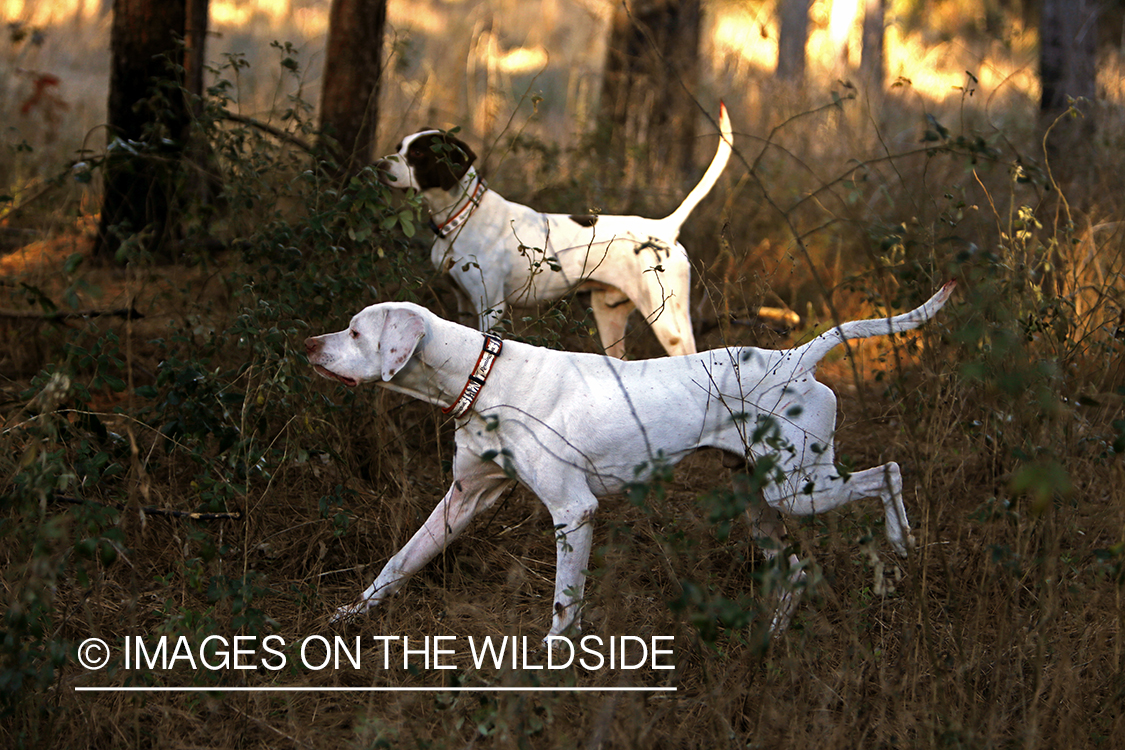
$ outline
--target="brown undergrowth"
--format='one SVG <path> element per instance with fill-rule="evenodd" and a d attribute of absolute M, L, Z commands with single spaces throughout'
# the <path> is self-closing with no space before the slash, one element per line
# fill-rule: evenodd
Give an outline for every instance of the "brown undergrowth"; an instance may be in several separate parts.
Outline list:
<path fill-rule="evenodd" d="M 284 416 L 262 438 L 288 448 L 267 474 L 247 477 L 227 508 L 243 512 L 242 520 L 194 521 L 138 512 L 137 505 L 190 511 L 205 497 L 197 460 L 168 450 L 158 433 L 126 410 L 61 410 L 57 416 L 76 426 L 91 415 L 138 446 L 130 467 L 125 510 L 114 513 L 116 560 L 56 580 L 50 638 L 76 643 L 93 636 L 118 645 L 128 636 L 280 635 L 289 645 L 311 635 L 362 639 L 364 666 L 313 670 L 294 666 L 274 671 L 126 670 L 118 657 L 109 671 L 85 671 L 73 662 L 60 666 L 33 719 L 26 706 L 7 718 L 9 739 L 33 746 L 294 747 L 358 746 L 667 747 L 765 746 L 886 747 L 1102 746 L 1123 729 L 1121 709 L 1122 591 L 1106 552 L 1120 543 L 1125 513 L 1120 500 L 1121 465 L 1098 447 L 1115 407 L 1094 402 L 1057 404 L 1046 430 L 1072 485 L 1041 505 L 1014 492 L 1006 429 L 1020 417 L 985 408 L 989 395 L 963 380 L 947 336 L 958 325 L 957 300 L 948 317 L 906 344 L 874 343 L 823 364 L 821 376 L 840 396 L 840 460 L 858 468 L 894 459 L 902 464 L 919 547 L 908 561 L 895 560 L 881 535 L 881 511 L 873 501 L 787 525 L 813 581 L 790 630 L 765 649 L 766 565 L 738 523 L 728 534 L 708 519 L 705 496 L 726 484 L 717 457 L 702 453 L 678 466 L 672 482 L 639 506 L 624 498 L 606 499 L 599 512 L 584 633 L 600 635 L 674 636 L 674 671 L 475 669 L 464 645 L 468 636 L 519 636 L 532 641 L 531 665 L 545 658 L 535 645 L 548 626 L 554 547 L 548 515 L 535 498 L 518 488 L 377 613 L 345 627 L 327 622 L 334 607 L 350 601 L 422 521 L 449 482 L 450 426 L 435 409 L 373 388 L 356 393 L 328 420 L 312 411 Z M 343 687 L 672 686 L 674 693 L 286 693 L 76 694 L 77 685 L 186 685 Z M 383 668 L 376 636 L 458 636 L 454 670 Z M 219 287 L 194 270 L 163 271 L 186 294 L 147 307 L 145 320 L 195 315 L 193 304 Z M 38 519 L 9 517 L 7 523 L 41 523 L 77 534 L 83 517 L 69 505 L 47 501 Z M 30 423 L 53 416 L 8 409 L 4 437 L 7 450 L 26 450 Z M 138 322 L 111 325 L 136 345 L 137 380 L 160 363 L 145 361 Z M 4 551 L 7 595 L 14 596 L 30 561 Z M 87 504 L 123 500 L 112 480 L 80 491 Z M 151 281 L 132 279 L 107 295 L 142 301 Z M 314 381 L 317 397 L 341 404 L 338 385 Z M 721 603 L 738 602 L 747 620 L 733 627 Z M 706 593 L 702 601 L 685 595 L 685 585 Z M 217 594 L 217 581 L 243 589 Z"/>

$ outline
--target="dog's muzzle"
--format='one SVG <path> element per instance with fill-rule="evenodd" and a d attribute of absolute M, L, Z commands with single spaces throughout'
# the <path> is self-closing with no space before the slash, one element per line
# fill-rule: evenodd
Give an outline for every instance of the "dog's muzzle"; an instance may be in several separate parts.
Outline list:
<path fill-rule="evenodd" d="M 317 337 L 309 337 L 304 342 L 307 358 L 314 369 L 320 376 L 337 381 L 349 387 L 354 387 L 358 385 L 358 380 L 348 377 L 342 376 L 330 370 L 319 362 L 323 348 L 323 342 Z"/>
<path fill-rule="evenodd" d="M 374 167 L 377 179 L 381 183 L 392 187 L 396 186 L 397 180 L 393 173 L 393 163 L 385 158 L 377 160 L 374 164 Z"/>

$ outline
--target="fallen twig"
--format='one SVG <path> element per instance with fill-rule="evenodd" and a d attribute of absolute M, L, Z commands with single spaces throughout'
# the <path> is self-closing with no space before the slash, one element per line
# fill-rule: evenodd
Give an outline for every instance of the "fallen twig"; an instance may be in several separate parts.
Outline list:
<path fill-rule="evenodd" d="M 185 511 L 146 506 L 141 509 L 147 515 L 171 517 L 202 521 L 227 520 L 243 520 L 243 511 L 206 513 Z M 106 503 L 69 496 L 54 494 L 51 499 L 56 502 L 78 505 L 91 505 L 125 511 L 126 507 L 123 503 Z"/>

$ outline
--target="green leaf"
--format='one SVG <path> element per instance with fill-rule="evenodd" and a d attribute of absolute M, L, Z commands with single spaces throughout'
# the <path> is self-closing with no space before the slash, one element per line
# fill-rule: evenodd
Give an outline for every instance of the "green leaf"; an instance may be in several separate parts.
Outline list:
<path fill-rule="evenodd" d="M 404 211 L 399 214 L 399 221 L 402 227 L 403 232 L 407 238 L 412 238 L 415 233 L 415 227 L 412 214 Z"/>
<path fill-rule="evenodd" d="M 1064 496 L 1072 493 L 1074 489 L 1068 473 L 1062 465 L 1053 460 L 1043 463 L 1029 464 L 1021 467 L 1012 475 L 1011 486 L 1014 493 L 1031 495 L 1031 510 L 1034 516 L 1042 514 L 1056 494 Z"/>

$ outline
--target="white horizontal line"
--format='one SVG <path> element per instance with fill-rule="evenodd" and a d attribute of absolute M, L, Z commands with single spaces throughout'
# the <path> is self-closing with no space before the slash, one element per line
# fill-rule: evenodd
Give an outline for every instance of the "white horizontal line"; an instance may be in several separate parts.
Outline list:
<path fill-rule="evenodd" d="M 320 687 L 304 686 L 282 687 L 275 686 L 259 687 L 202 687 L 194 686 L 178 687 L 156 686 L 149 687 L 135 686 L 108 687 L 75 686 L 75 692 L 674 692 L 679 689 L 675 687 L 566 687 L 553 686 L 541 687 L 512 687 L 508 686 L 494 687 Z"/>

